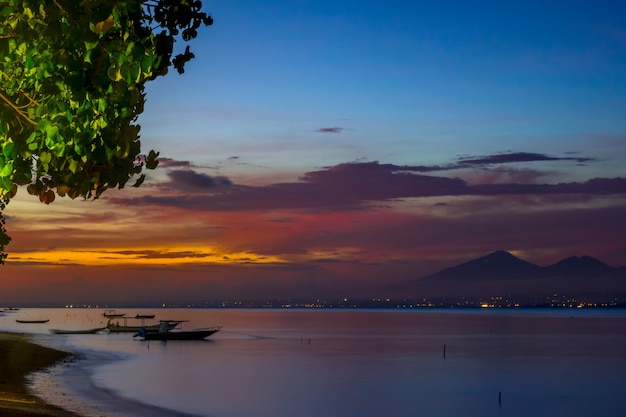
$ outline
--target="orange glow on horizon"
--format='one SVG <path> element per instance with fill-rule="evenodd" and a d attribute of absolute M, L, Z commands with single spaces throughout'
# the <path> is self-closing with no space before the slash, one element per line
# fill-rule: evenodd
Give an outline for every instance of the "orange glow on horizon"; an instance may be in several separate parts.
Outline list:
<path fill-rule="evenodd" d="M 15 264 L 24 263 L 35 263 L 61 265 L 73 264 L 87 266 L 108 266 L 131 265 L 156 266 L 165 266 L 191 264 L 230 264 L 253 263 L 257 264 L 276 263 L 286 262 L 278 257 L 262 255 L 246 252 L 225 252 L 212 247 L 195 247 L 185 247 L 165 248 L 161 247 L 129 248 L 101 249 L 97 248 L 77 249 L 55 249 L 44 251 L 11 253 L 10 262 Z"/>

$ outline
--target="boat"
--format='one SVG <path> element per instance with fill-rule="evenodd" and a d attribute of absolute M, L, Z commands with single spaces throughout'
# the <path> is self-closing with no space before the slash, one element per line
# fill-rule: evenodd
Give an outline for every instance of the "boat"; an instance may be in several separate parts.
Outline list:
<path fill-rule="evenodd" d="M 161 327 L 161 323 L 150 324 L 146 324 L 145 318 L 129 317 L 109 317 L 106 327 L 110 332 L 118 333 L 122 332 L 131 333 L 138 333 L 143 327 L 148 332 L 158 332 Z M 180 323 L 173 323 L 169 326 L 169 330 L 173 329 Z"/>
<path fill-rule="evenodd" d="M 158 340 L 162 341 L 175 340 L 202 340 L 206 338 L 219 331 L 220 330 L 219 326 L 211 329 L 184 331 L 158 332 L 149 332 L 143 335 L 144 340 Z"/>
<path fill-rule="evenodd" d="M 105 310 L 105 311 L 102 315 L 105 317 L 109 318 L 124 317 L 125 315 L 125 313 L 117 313 L 116 310 Z"/>
<path fill-rule="evenodd" d="M 153 314 L 137 314 L 135 317 L 135 318 L 140 319 L 152 319 L 156 316 Z"/>
<path fill-rule="evenodd" d="M 49 329 L 50 333 L 55 334 L 94 334 L 98 332 L 106 329 L 106 327 L 101 327 L 99 328 L 83 329 L 75 330 L 53 329 Z"/>
<path fill-rule="evenodd" d="M 135 337 L 139 336 L 148 341 L 153 340 L 165 341 L 174 340 L 202 340 L 221 330 L 221 326 L 186 331 L 184 330 L 166 330 L 174 323 L 176 327 L 187 320 L 161 320 L 161 327 L 158 332 L 149 332 L 142 329 L 136 334 L 133 336 Z"/>
<path fill-rule="evenodd" d="M 49 322 L 49 319 L 28 320 L 18 319 L 16 319 L 16 322 L 21 323 L 45 323 Z"/>

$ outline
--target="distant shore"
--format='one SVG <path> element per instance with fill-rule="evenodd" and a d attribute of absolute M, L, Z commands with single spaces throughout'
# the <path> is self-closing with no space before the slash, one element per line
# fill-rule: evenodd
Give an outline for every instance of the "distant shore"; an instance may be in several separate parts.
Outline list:
<path fill-rule="evenodd" d="M 81 417 L 76 414 L 46 403 L 34 395 L 29 394 L 26 383 L 26 375 L 53 365 L 71 357 L 70 353 L 53 349 L 33 343 L 29 339 L 28 334 L 0 332 L 0 414 L 4 417 Z"/>

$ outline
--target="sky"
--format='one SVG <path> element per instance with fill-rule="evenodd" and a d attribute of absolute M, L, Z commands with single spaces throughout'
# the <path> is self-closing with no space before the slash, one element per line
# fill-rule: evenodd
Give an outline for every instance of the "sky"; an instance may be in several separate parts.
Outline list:
<path fill-rule="evenodd" d="M 380 296 L 384 286 L 421 277 L 498 250 L 506 250 L 523 259 L 544 266 L 570 256 L 591 255 L 612 266 L 626 265 L 626 40 L 626 3 L 622 1 L 408 1 L 204 0 L 204 10 L 212 14 L 215 25 L 202 29 L 190 47 L 195 56 L 182 76 L 174 72 L 148 85 L 146 109 L 139 119 L 143 149 L 160 151 L 160 163 L 139 189 L 110 190 L 98 201 L 58 199 L 48 207 L 21 189 L 4 212 L 11 238 L 6 265 L 0 267 L 0 304 L 94 305 L 141 302 L 169 303 L 219 299 Z"/>

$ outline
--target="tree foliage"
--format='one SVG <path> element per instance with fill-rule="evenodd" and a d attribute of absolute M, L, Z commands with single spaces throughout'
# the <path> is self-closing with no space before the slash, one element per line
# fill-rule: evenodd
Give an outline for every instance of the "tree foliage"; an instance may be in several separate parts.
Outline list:
<path fill-rule="evenodd" d="M 6 203 L 17 191 L 19 186 L 26 186 L 28 192 L 47 204 L 59 196 L 97 198 L 109 188 L 123 188 L 133 176 L 137 187 L 144 181 L 145 170 L 156 168 L 158 153 L 151 151 L 146 155 L 142 154 L 137 121 L 145 106 L 145 83 L 166 74 L 171 66 L 182 74 L 186 63 L 194 57 L 187 45 L 184 51 L 175 51 L 175 42 L 186 42 L 196 38 L 199 27 L 212 24 L 211 16 L 202 11 L 202 2 L 195 0 L 0 0 L 0 195 Z"/>

